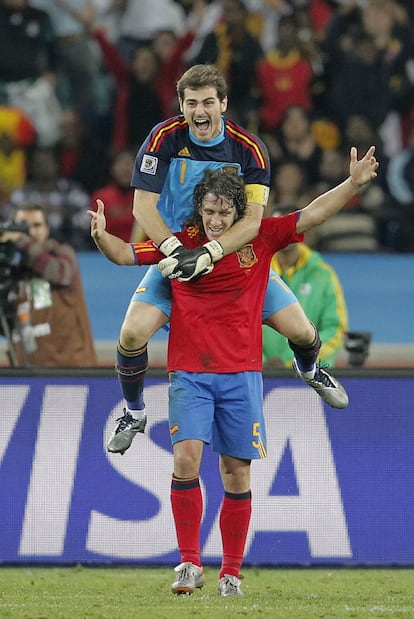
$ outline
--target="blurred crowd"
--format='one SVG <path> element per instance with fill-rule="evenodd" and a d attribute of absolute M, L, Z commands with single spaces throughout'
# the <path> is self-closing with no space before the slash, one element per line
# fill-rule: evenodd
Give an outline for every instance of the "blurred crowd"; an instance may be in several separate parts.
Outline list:
<path fill-rule="evenodd" d="M 154 124 L 178 112 L 175 85 L 183 70 L 195 63 L 216 63 L 229 83 L 229 117 L 261 137 L 269 148 L 273 173 L 267 216 L 300 207 L 347 176 L 350 146 L 356 146 L 361 156 L 374 143 L 380 166 L 378 178 L 339 214 L 318 228 L 306 241 L 318 251 L 414 252 L 414 2 L 395 0 L 0 0 L 0 220 L 7 221 L 15 206 L 35 202 L 47 208 L 52 238 L 70 243 L 78 251 L 97 251 L 90 238 L 88 210 L 99 196 L 105 202 L 108 230 L 128 241 L 133 231 L 131 176 L 136 151 Z"/>

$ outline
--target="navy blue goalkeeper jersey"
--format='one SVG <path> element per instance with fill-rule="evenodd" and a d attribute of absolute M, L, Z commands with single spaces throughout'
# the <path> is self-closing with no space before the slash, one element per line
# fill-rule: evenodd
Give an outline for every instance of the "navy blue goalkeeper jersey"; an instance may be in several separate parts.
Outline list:
<path fill-rule="evenodd" d="M 159 194 L 158 209 L 162 217 L 172 231 L 180 231 L 193 209 L 193 194 L 195 186 L 202 178 L 206 168 L 215 169 L 236 173 L 244 178 L 248 202 L 266 205 L 270 186 L 270 167 L 267 149 L 260 139 L 230 120 L 223 118 L 222 130 L 219 136 L 208 142 L 200 142 L 191 131 L 185 118 L 181 115 L 169 119 L 155 126 L 139 150 L 136 159 L 131 183 L 132 187 Z"/>

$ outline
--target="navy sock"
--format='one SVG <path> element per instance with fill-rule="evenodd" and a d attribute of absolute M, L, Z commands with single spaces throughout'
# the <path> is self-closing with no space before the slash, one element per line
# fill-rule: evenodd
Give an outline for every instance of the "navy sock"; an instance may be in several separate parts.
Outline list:
<path fill-rule="evenodd" d="M 148 354 L 146 345 L 140 349 L 131 351 L 124 348 L 118 342 L 117 353 L 117 360 L 116 369 L 123 396 L 126 401 L 129 410 L 142 410 L 144 406 L 143 394 L 144 378 L 148 365 Z"/>
<path fill-rule="evenodd" d="M 315 339 L 311 344 L 303 346 L 297 345 L 292 342 L 293 341 L 288 340 L 289 345 L 291 349 L 294 353 L 295 357 L 298 367 L 301 372 L 311 372 L 314 368 L 322 343 L 319 336 L 318 332 L 316 332 Z"/>

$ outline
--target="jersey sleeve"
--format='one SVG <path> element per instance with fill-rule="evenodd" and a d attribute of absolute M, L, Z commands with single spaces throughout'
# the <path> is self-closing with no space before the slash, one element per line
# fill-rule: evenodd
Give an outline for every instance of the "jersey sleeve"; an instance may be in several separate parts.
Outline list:
<path fill-rule="evenodd" d="M 263 218 L 259 234 L 262 241 L 267 245 L 270 250 L 274 253 L 286 247 L 292 243 L 304 241 L 304 234 L 297 234 L 296 229 L 297 222 L 300 212 L 296 211 L 287 215 L 276 217 Z"/>
<path fill-rule="evenodd" d="M 157 247 L 153 241 L 149 240 L 144 242 L 134 243 L 130 243 L 134 254 L 136 265 L 146 265 L 157 264 L 164 256 Z"/>
<path fill-rule="evenodd" d="M 264 207 L 267 203 L 268 193 L 271 178 L 270 161 L 268 150 L 263 141 L 257 136 L 230 120 L 226 118 L 226 129 L 228 138 L 232 141 L 233 158 L 241 163 L 243 179 L 245 183 L 248 202 L 262 204 Z"/>
<path fill-rule="evenodd" d="M 146 240 L 148 241 L 134 243 L 130 243 L 134 256 L 136 265 L 147 265 L 156 264 L 166 256 L 158 249 L 158 247 L 155 242 L 151 240 Z M 191 228 L 186 228 L 182 231 L 174 234 L 182 243 L 184 245 L 190 248 L 197 247 L 200 243 L 200 238 L 198 230 L 196 228 L 190 227 Z"/>
<path fill-rule="evenodd" d="M 169 169 L 171 159 L 175 151 L 176 136 L 185 123 L 183 117 L 178 116 L 158 124 L 152 130 L 140 148 L 136 156 L 131 182 L 131 186 L 137 189 L 142 189 L 151 192 L 161 194 Z"/>

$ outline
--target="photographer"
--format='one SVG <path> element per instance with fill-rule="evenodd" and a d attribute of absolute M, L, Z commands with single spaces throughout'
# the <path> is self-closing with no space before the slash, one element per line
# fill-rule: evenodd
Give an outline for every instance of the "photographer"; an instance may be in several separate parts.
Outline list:
<path fill-rule="evenodd" d="M 13 224 L 28 224 L 28 233 L 8 229 L 0 234 L 0 243 L 4 244 L 9 241 L 20 255 L 19 266 L 12 272 L 16 281 L 8 296 L 9 305 L 14 311 L 14 316 L 9 320 L 11 324 L 11 336 L 9 344 L 9 356 L 14 365 L 22 366 L 59 367 L 86 367 L 96 365 L 97 361 L 76 253 L 70 245 L 49 238 L 49 227 L 45 211 L 40 205 L 27 205 L 16 208 L 13 217 Z"/>

